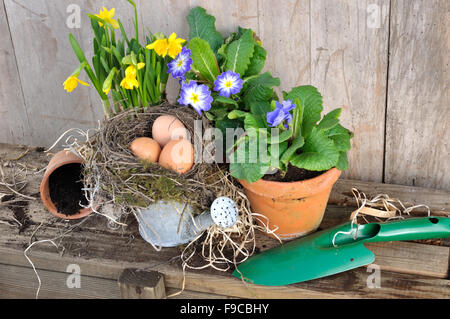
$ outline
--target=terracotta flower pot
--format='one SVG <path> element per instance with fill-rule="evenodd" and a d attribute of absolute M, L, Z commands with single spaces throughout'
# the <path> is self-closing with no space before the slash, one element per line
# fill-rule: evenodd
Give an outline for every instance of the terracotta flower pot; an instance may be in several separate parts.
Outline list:
<path fill-rule="evenodd" d="M 79 213 L 71 215 L 66 215 L 59 212 L 58 211 L 50 196 L 49 182 L 49 178 L 52 173 L 57 169 L 65 165 L 76 163 L 83 164 L 83 159 L 75 155 L 72 151 L 63 150 L 55 154 L 55 155 L 50 161 L 47 167 L 42 180 L 40 187 L 40 195 L 44 205 L 52 214 L 58 217 L 65 219 L 78 219 L 86 216 L 92 212 L 92 209 L 86 208 L 80 209 Z"/>
<path fill-rule="evenodd" d="M 253 212 L 266 216 L 268 220 L 261 219 L 263 223 L 268 223 L 269 229 L 279 228 L 274 232 L 281 240 L 288 240 L 303 236 L 316 230 L 321 223 L 332 187 L 339 177 L 341 173 L 339 169 L 333 168 L 314 178 L 306 180 L 294 182 L 280 182 L 261 180 L 253 183 L 249 183 L 244 180 L 239 181 L 244 186 L 246 194 L 250 201 Z M 260 221 L 257 222 L 262 225 Z"/>

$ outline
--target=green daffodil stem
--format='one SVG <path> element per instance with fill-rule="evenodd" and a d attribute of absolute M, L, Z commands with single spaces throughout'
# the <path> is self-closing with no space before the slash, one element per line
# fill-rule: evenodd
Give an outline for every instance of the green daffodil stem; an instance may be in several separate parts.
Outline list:
<path fill-rule="evenodd" d="M 74 51 L 80 63 L 84 64 L 84 69 L 95 88 L 100 96 L 101 99 L 103 100 L 107 99 L 106 95 L 104 94 L 96 76 L 95 75 L 86 59 L 84 54 L 81 48 L 76 40 L 72 34 L 69 34 L 69 40 Z"/>
<path fill-rule="evenodd" d="M 136 40 L 140 41 L 139 40 L 139 36 L 138 21 L 138 16 L 136 4 L 131 0 L 126 0 L 134 7 L 135 15 L 135 22 L 136 36 Z"/>

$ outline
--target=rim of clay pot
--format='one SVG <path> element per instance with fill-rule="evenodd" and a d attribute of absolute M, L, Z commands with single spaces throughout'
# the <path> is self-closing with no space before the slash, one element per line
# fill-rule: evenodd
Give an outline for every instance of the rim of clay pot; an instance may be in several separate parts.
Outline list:
<path fill-rule="evenodd" d="M 83 159 L 75 155 L 72 151 L 68 150 L 62 150 L 55 154 L 48 164 L 41 183 L 40 188 L 40 196 L 43 203 L 50 213 L 60 218 L 69 220 L 82 218 L 86 216 L 92 212 L 92 208 L 84 208 L 80 209 L 79 213 L 71 215 L 66 215 L 58 212 L 57 208 L 52 201 L 50 197 L 49 182 L 49 177 L 56 169 L 65 165 L 77 163 L 82 164 L 84 163 Z"/>
<path fill-rule="evenodd" d="M 260 196 L 268 197 L 276 199 L 283 199 L 307 197 L 312 196 L 315 194 L 320 193 L 329 188 L 337 181 L 342 172 L 334 167 L 322 174 L 313 178 L 299 181 L 287 182 L 269 181 L 261 179 L 253 183 L 250 183 L 244 180 L 239 180 L 240 183 L 247 189 Z"/>

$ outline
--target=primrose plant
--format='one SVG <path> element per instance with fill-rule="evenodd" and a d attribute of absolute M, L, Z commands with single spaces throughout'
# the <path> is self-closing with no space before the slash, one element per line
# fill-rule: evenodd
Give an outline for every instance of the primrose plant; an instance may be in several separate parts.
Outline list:
<path fill-rule="evenodd" d="M 249 111 L 234 110 L 227 115 L 231 119 L 239 118 L 243 120 L 245 128 L 245 132 L 231 148 L 230 162 L 230 172 L 234 177 L 250 182 L 254 182 L 260 179 L 269 172 L 281 171 L 281 175 L 285 174 L 290 166 L 296 167 L 311 171 L 325 171 L 335 167 L 342 171 L 348 168 L 347 153 L 350 148 L 350 140 L 353 134 L 339 123 L 341 109 L 335 109 L 321 118 L 322 108 L 322 96 L 314 86 L 299 86 L 292 89 L 289 93 L 283 92 L 284 102 L 273 100 L 269 105 L 262 103 L 254 103 Z"/>
<path fill-rule="evenodd" d="M 181 84 L 180 96 L 178 102 L 182 105 L 191 105 L 199 114 L 203 112 L 208 119 L 214 122 L 215 127 L 225 132 L 226 128 L 244 127 L 244 123 L 241 118 L 229 118 L 228 113 L 234 110 L 248 111 L 257 104 L 263 103 L 269 107 L 271 99 L 276 96 L 272 87 L 280 85 L 280 80 L 271 76 L 269 72 L 261 73 L 266 59 L 266 51 L 262 46 L 261 42 L 251 29 L 240 28 L 225 38 L 216 30 L 214 17 L 206 13 L 205 9 L 196 6 L 189 12 L 187 19 L 189 26 L 189 43 L 169 65 L 169 71 Z"/>

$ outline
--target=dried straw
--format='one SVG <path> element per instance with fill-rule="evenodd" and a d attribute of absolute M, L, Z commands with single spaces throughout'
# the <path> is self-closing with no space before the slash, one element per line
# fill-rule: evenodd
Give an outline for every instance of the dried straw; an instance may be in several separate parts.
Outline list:
<path fill-rule="evenodd" d="M 220 196 L 228 196 L 235 201 L 239 209 L 238 223 L 230 229 L 222 229 L 214 224 L 186 246 L 181 254 L 183 269 L 188 268 L 201 269 L 209 267 L 222 271 L 226 271 L 252 255 L 255 250 L 255 230 L 260 227 L 253 222 L 255 217 L 250 210 L 250 204 L 244 193 L 241 185 L 230 176 L 225 166 L 214 163 L 195 163 L 190 171 L 182 175 L 159 166 L 141 162 L 129 150 L 130 142 L 138 137 L 146 136 L 151 137 L 151 130 L 154 120 L 161 115 L 173 115 L 183 122 L 195 143 L 204 143 L 202 149 L 209 150 L 211 145 L 207 145 L 194 129 L 194 120 L 202 120 L 203 129 L 210 127 L 209 120 L 200 117 L 192 108 L 182 107 L 174 107 L 167 104 L 160 106 L 123 112 L 102 122 L 94 136 L 75 149 L 85 161 L 84 181 L 90 206 L 96 213 L 98 206 L 114 205 L 115 214 L 101 212 L 116 223 L 120 223 L 122 217 L 131 213 L 136 216 L 142 209 L 159 200 L 176 200 L 190 204 L 200 213 L 209 209 L 214 199 Z M 158 189 L 158 184 L 161 180 L 168 181 L 169 189 Z M 162 249 L 154 246 L 156 250 Z"/>

